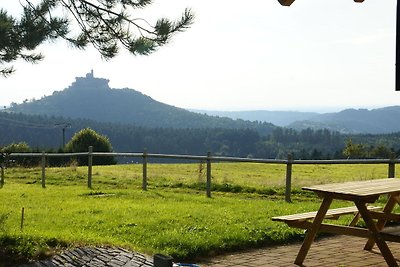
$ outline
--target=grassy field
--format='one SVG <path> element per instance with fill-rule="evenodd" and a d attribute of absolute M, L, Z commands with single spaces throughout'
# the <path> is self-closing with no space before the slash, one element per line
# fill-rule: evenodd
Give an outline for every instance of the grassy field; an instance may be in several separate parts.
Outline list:
<path fill-rule="evenodd" d="M 285 185 L 286 165 L 282 164 L 238 163 L 212 163 L 212 184 L 217 185 L 233 185 L 248 188 L 280 188 Z M 292 173 L 293 188 L 300 188 L 306 185 L 354 180 L 381 178 L 387 177 L 388 168 L 386 164 L 360 164 L 356 165 L 294 165 Z M 205 183 L 205 165 L 202 173 L 199 173 L 200 164 L 148 164 L 149 187 L 187 187 L 191 188 L 198 184 Z M 142 164 L 131 164 L 130 165 L 98 166 L 93 166 L 93 186 L 103 188 L 136 188 L 142 185 Z M 87 167 L 68 166 L 63 168 L 46 168 L 46 185 L 87 185 Z M 40 183 L 41 173 L 41 168 L 13 168 L 6 171 L 6 183 L 9 178 L 12 182 L 21 183 Z"/>
<path fill-rule="evenodd" d="M 212 165 L 212 174 L 213 186 L 212 198 L 205 198 L 204 174 L 199 173 L 200 164 L 148 164 L 149 187 L 147 191 L 141 191 L 142 168 L 140 164 L 109 166 L 94 166 L 92 189 L 87 188 L 87 168 L 71 166 L 63 168 L 46 168 L 46 189 L 41 188 L 41 169 L 13 168 L 6 170 L 5 185 L 0 191 L 1 202 L 0 211 L 0 262 L 9 260 L 5 255 L 12 255 L 13 260 L 23 261 L 44 256 L 52 250 L 71 246 L 92 245 L 106 245 L 121 246 L 147 254 L 162 253 L 185 260 L 236 250 L 267 245 L 279 244 L 301 239 L 302 231 L 290 228 L 281 223 L 271 222 L 272 216 L 315 210 L 319 207 L 320 201 L 311 194 L 302 192 L 300 188 L 304 185 L 352 180 L 370 179 L 387 177 L 387 165 L 297 165 L 293 167 L 293 203 L 284 203 L 285 165 L 245 163 L 221 163 Z M 21 229 L 22 207 L 24 210 L 24 221 Z M 349 205 L 347 203 L 335 203 L 335 206 Z"/>

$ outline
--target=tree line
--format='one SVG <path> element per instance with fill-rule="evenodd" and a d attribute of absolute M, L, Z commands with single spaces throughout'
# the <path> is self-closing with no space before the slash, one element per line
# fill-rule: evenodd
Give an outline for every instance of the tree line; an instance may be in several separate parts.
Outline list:
<path fill-rule="evenodd" d="M 237 129 L 215 128 L 188 128 L 184 129 L 139 127 L 120 124 L 103 123 L 87 120 L 69 120 L 60 117 L 32 116 L 10 113 L 0 113 L 0 148 L 4 148 L 10 145 L 25 142 L 31 151 L 37 151 L 62 152 L 66 151 L 63 142 L 64 137 L 66 142 L 71 140 L 75 134 L 88 127 L 97 133 L 108 138 L 114 152 L 142 152 L 145 148 L 149 153 L 178 154 L 205 155 L 209 152 L 216 156 L 223 156 L 286 159 L 288 154 L 292 154 L 295 159 L 324 159 L 385 157 L 394 154 L 400 156 L 400 133 L 377 135 L 345 135 L 327 130 L 318 130 L 308 129 L 297 131 L 292 129 L 277 127 L 268 133 L 263 134 L 256 130 L 247 128 Z M 363 153 L 359 153 L 359 149 L 354 149 L 357 145 L 361 145 Z M 71 124 L 71 128 L 65 126 Z"/>

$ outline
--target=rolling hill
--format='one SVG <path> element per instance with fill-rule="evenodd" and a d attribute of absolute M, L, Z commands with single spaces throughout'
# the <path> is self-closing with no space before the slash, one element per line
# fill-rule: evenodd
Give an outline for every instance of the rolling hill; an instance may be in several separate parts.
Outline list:
<path fill-rule="evenodd" d="M 307 120 L 294 122 L 286 126 L 299 130 L 308 128 L 317 129 L 325 128 L 334 131 L 336 131 L 347 134 L 383 134 L 396 132 L 400 132 L 400 106 L 389 106 L 389 107 L 367 110 L 369 109 L 348 109 L 335 113 L 328 113 L 315 116 Z"/>
<path fill-rule="evenodd" d="M 77 77 L 75 81 L 67 88 L 61 91 L 54 92 L 51 96 L 42 97 L 42 99 L 13 105 L 7 110 L 8 112 L 21 113 L 31 115 L 38 115 L 57 116 L 75 119 L 88 119 L 103 122 L 108 122 L 155 128 L 223 128 L 236 129 L 251 128 L 265 134 L 271 131 L 275 127 L 269 123 L 258 123 L 247 121 L 240 119 L 234 120 L 229 118 L 225 118 L 196 113 L 159 102 L 135 90 L 126 88 L 122 89 L 111 89 L 108 84 L 109 80 L 101 78 L 95 78 L 92 71 L 84 77 Z"/>
<path fill-rule="evenodd" d="M 306 112 L 288 111 L 268 111 L 264 110 L 248 111 L 196 111 L 216 116 L 224 116 L 235 119 L 240 119 L 273 123 L 275 125 L 299 130 L 303 130 L 308 128 L 315 129 L 328 129 L 332 131 L 337 131 L 344 134 L 385 134 L 400 131 L 400 106 L 390 106 L 371 110 L 365 109 L 346 109 L 339 112 L 327 113 Z"/>
<path fill-rule="evenodd" d="M 21 104 L 14 104 L 6 111 L 31 115 L 38 115 L 57 116 L 75 119 L 88 119 L 103 122 L 108 122 L 155 128 L 198 128 L 253 129 L 264 135 L 269 133 L 278 126 L 301 130 L 309 128 L 314 129 L 327 129 L 346 134 L 384 134 L 400 131 L 400 106 L 394 106 L 375 109 L 347 109 L 339 112 L 331 113 L 256 110 L 252 111 L 236 111 L 232 112 L 222 111 L 187 110 L 159 102 L 140 92 L 130 88 L 113 89 L 108 86 L 109 80 L 101 78 L 96 78 L 91 71 L 84 77 L 76 77 L 75 82 L 65 89 L 54 93 L 39 100 L 28 101 Z"/>
<path fill-rule="evenodd" d="M 279 111 L 259 110 L 237 111 L 220 111 L 200 110 L 196 110 L 194 109 L 190 111 L 206 114 L 212 116 L 219 116 L 226 117 L 234 119 L 240 119 L 254 121 L 268 122 L 278 126 L 284 127 L 289 125 L 294 122 L 299 121 L 308 120 L 316 116 L 320 115 L 320 113 L 314 112 L 285 111 Z"/>

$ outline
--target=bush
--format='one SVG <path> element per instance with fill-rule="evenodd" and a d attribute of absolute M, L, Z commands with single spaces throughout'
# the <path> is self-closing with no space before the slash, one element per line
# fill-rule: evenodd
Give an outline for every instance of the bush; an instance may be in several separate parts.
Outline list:
<path fill-rule="evenodd" d="M 2 148 L 1 153 L 2 151 L 2 161 L 5 161 L 6 164 L 9 164 L 11 162 L 10 159 L 7 155 L 11 153 L 27 153 L 32 152 L 32 150 L 29 145 L 25 142 L 21 142 L 17 143 L 12 143 Z M 21 156 L 23 157 L 18 157 L 12 158 L 12 160 L 13 164 L 17 164 L 17 165 L 29 167 L 30 166 L 35 166 L 39 164 L 39 160 L 40 159 L 27 156 Z"/>
<path fill-rule="evenodd" d="M 88 152 L 89 145 L 93 147 L 93 152 L 112 152 L 112 146 L 109 140 L 106 136 L 98 134 L 97 132 L 89 128 L 85 128 L 87 129 L 83 129 L 76 133 L 66 145 L 65 148 L 65 152 L 77 153 L 78 152 Z M 93 157 L 93 165 L 105 165 L 116 164 L 114 157 Z M 79 165 L 88 165 L 88 158 L 85 156 L 77 158 Z"/>
<path fill-rule="evenodd" d="M 29 146 L 26 142 L 22 142 L 18 143 L 13 143 L 4 147 L 3 148 L 1 152 L 8 154 L 11 153 L 18 153 L 31 152 L 31 148 Z"/>

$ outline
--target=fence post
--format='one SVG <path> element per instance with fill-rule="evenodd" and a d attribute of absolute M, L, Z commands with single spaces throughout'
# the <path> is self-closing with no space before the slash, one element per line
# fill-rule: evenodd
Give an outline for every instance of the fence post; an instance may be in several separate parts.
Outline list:
<path fill-rule="evenodd" d="M 143 154 L 143 177 L 142 186 L 142 190 L 146 191 L 147 189 L 147 149 L 144 149 Z"/>
<path fill-rule="evenodd" d="M 293 158 L 291 154 L 288 154 L 287 160 L 286 173 L 286 184 L 285 197 L 285 201 L 287 202 L 291 202 L 291 187 L 292 169 L 292 162 Z"/>
<path fill-rule="evenodd" d="M 395 157 L 395 153 L 392 152 L 390 158 L 388 172 L 388 178 L 394 178 L 395 176 L 395 161 L 394 163 Z"/>
<path fill-rule="evenodd" d="M 22 207 L 21 216 L 21 231 L 23 231 L 24 221 L 24 207 Z"/>
<path fill-rule="evenodd" d="M 0 167 L 1 167 L 0 185 L 0 188 L 2 188 L 4 184 L 5 168 L 5 164 L 3 163 L 2 162 Z"/>
<path fill-rule="evenodd" d="M 2 152 L 0 152 L 0 166 L 1 170 L 0 177 L 0 188 L 2 188 L 4 184 L 5 169 L 6 163 L 8 160 L 7 154 Z"/>
<path fill-rule="evenodd" d="M 206 189 L 206 193 L 207 197 L 211 198 L 211 152 L 208 152 L 207 155 L 207 174 Z"/>
<path fill-rule="evenodd" d="M 198 182 L 200 183 L 202 182 L 202 178 L 204 169 L 204 162 L 202 159 L 199 163 L 199 169 Z"/>
<path fill-rule="evenodd" d="M 88 188 L 92 188 L 92 172 L 93 158 L 93 154 L 92 156 L 93 150 L 93 146 L 89 146 L 88 157 Z"/>
<path fill-rule="evenodd" d="M 42 152 L 41 163 L 42 173 L 41 182 L 42 188 L 45 188 L 45 176 L 46 160 L 46 156 L 44 151 Z"/>

